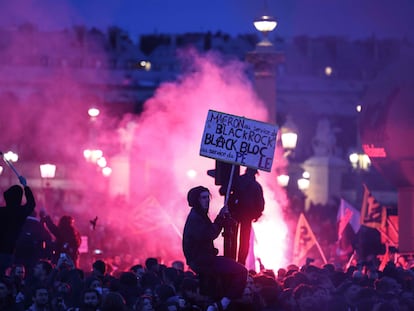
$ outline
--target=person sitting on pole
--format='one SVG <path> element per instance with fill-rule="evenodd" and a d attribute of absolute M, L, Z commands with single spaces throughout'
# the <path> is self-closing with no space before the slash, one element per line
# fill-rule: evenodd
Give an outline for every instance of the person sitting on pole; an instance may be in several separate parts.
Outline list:
<path fill-rule="evenodd" d="M 222 256 L 218 256 L 218 251 L 214 246 L 214 241 L 219 235 L 222 230 L 228 214 L 228 210 L 227 206 L 223 206 L 213 223 L 210 219 L 208 215 L 210 200 L 210 193 L 209 189 L 201 186 L 190 189 L 187 195 L 187 199 L 191 210 L 187 217 L 183 233 L 183 250 L 187 263 L 192 270 L 200 276 L 200 278 L 205 277 L 212 278 L 216 285 L 220 282 L 220 292 L 211 292 L 207 293 L 211 298 L 219 300 L 215 304 L 211 305 L 208 310 L 225 310 L 229 305 L 231 300 L 239 298 L 242 296 L 247 280 L 248 270 L 243 266 L 230 258 Z M 216 286 L 210 286 L 210 290 L 215 288 Z M 201 284 L 204 281 L 200 279 Z"/>

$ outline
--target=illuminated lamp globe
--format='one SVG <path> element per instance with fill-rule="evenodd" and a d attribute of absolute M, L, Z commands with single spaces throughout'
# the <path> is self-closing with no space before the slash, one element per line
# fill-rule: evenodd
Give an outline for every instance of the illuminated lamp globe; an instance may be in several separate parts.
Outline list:
<path fill-rule="evenodd" d="M 277 24 L 277 21 L 272 16 L 264 15 L 255 20 L 254 23 L 255 28 L 262 33 L 265 34 L 272 31 L 276 28 Z"/>
<path fill-rule="evenodd" d="M 297 144 L 297 134 L 293 132 L 284 132 L 286 133 L 282 133 L 281 136 L 282 145 L 284 149 L 295 149 Z"/>
<path fill-rule="evenodd" d="M 93 107 L 88 109 L 88 114 L 91 118 L 95 118 L 100 114 L 100 110 L 97 108 Z"/>
<path fill-rule="evenodd" d="M 41 164 L 40 167 L 40 173 L 42 178 L 48 179 L 53 178 L 55 177 L 56 169 L 56 165 L 48 163 L 44 164 Z"/>
<path fill-rule="evenodd" d="M 277 176 L 277 180 L 278 184 L 282 187 L 287 187 L 287 186 L 289 182 L 290 176 L 285 174 L 282 174 Z"/>

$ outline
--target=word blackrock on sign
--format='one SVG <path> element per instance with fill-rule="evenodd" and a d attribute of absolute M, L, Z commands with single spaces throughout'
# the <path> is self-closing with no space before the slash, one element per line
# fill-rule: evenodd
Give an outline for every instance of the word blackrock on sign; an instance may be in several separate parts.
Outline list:
<path fill-rule="evenodd" d="M 225 162 L 254 168 L 270 172 L 272 167 L 275 148 L 276 144 L 277 126 L 271 124 L 211 110 L 209 110 L 206 121 L 200 149 L 200 155 Z"/>

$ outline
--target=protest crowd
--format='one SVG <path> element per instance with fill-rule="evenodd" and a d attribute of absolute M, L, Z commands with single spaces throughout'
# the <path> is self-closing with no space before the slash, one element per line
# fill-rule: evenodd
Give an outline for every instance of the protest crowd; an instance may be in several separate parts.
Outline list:
<path fill-rule="evenodd" d="M 275 271 L 262 266 L 260 271 L 248 270 L 246 284 L 240 297 L 231 300 L 225 307 L 217 302 L 224 295 L 226 280 L 202 277 L 180 260 L 166 264 L 160 256 L 148 257 L 142 262 L 136 262 L 126 254 L 117 254 L 116 258 L 102 258 L 92 261 L 90 266 L 80 268 L 79 259 L 80 236 L 74 224 L 74 217 L 64 214 L 56 225 L 52 217 L 43 211 L 37 214 L 31 191 L 22 177 L 23 191 L 13 186 L 13 203 L 7 200 L 3 211 L 14 207 L 22 213 L 14 215 L 2 214 L 3 217 L 14 217 L 14 228 L 3 221 L 1 230 L 0 257 L 2 266 L 0 284 L 0 311 L 64 311 L 106 310 L 205 311 L 227 310 L 282 311 L 322 311 L 326 310 L 349 311 L 414 310 L 414 267 L 403 258 L 389 257 L 385 264 L 374 254 L 365 254 L 364 260 L 349 261 L 346 266 L 331 262 L 322 263 L 306 257 L 300 264 L 290 264 Z M 37 236 L 42 236 L 40 244 L 30 246 L 25 238 L 14 229 L 30 226 Z M 26 205 L 20 205 L 23 192 L 26 196 Z M 46 244 L 54 245 L 50 249 Z"/>
<path fill-rule="evenodd" d="M 104 260 L 96 260 L 87 272 L 75 267 L 71 259 L 63 257 L 58 260 L 57 265 L 45 260 L 39 260 L 35 265 L 32 273 L 28 273 L 23 264 L 14 264 L 0 280 L 0 310 L 160 310 L 207 310 L 214 298 L 207 295 L 209 291 L 201 285 L 200 281 L 195 273 L 185 269 L 183 261 L 177 261 L 169 265 L 161 264 L 158 258 L 149 258 L 142 264 L 137 264 L 117 273 L 109 273 L 110 268 Z M 274 271 L 265 269 L 259 272 L 249 271 L 247 284 L 241 297 L 230 304 L 226 310 L 278 310 L 282 311 L 307 310 L 414 310 L 414 270 L 389 262 L 382 272 L 369 265 L 361 267 L 352 266 L 345 270 L 340 270 L 330 263 L 319 267 L 306 263 L 300 267 L 293 265 Z M 210 284 L 209 286 L 220 288 L 220 284 Z"/>

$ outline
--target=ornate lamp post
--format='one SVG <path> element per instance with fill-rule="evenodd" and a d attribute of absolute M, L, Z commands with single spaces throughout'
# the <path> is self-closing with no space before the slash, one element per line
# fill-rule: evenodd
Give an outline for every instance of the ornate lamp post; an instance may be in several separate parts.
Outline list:
<path fill-rule="evenodd" d="M 56 165 L 48 163 L 44 164 L 39 165 L 40 169 L 41 178 L 47 181 L 46 184 L 48 187 L 48 180 L 53 178 L 55 177 L 56 169 Z"/>
<path fill-rule="evenodd" d="M 44 164 L 39 165 L 40 171 L 40 176 L 41 174 L 43 192 L 44 194 L 45 206 L 48 205 L 51 200 L 51 195 L 50 190 L 51 192 L 50 185 L 50 179 L 56 178 L 55 177 L 56 169 L 56 165 L 48 163 Z"/>
<path fill-rule="evenodd" d="M 17 162 L 19 158 L 18 154 L 13 152 L 14 151 L 9 151 L 3 154 L 4 159 L 12 163 L 13 163 Z M 13 178 L 13 174 L 11 172 L 9 175 L 9 184 L 11 184 L 13 183 L 12 178 Z M 2 173 L 3 169 L 3 167 L 2 166 L 0 174 Z"/>
<path fill-rule="evenodd" d="M 275 29 L 277 25 L 276 19 L 268 15 L 263 15 L 254 21 L 255 28 L 262 33 L 263 37 L 261 41 L 257 43 L 255 51 L 249 52 L 246 56 L 246 60 L 253 65 L 255 78 L 255 88 L 257 93 L 265 104 L 268 112 L 268 122 L 272 123 L 276 123 L 276 65 L 284 60 L 284 56 L 276 51 L 273 45 L 268 38 L 269 33 Z"/>

